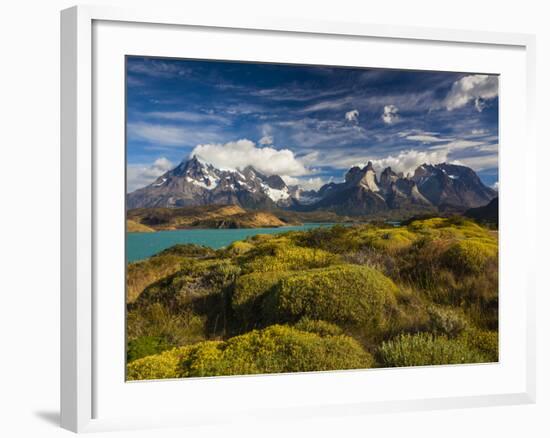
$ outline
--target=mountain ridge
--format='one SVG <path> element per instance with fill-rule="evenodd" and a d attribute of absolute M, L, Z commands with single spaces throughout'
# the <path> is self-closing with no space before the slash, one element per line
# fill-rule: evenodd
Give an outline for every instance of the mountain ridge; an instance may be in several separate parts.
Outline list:
<path fill-rule="evenodd" d="M 219 169 L 193 156 L 159 177 L 150 184 L 127 195 L 127 209 L 139 208 L 178 207 L 218 205 L 236 205 L 246 209 L 270 211 L 281 209 L 301 211 L 330 211 L 343 215 L 357 216 L 374 215 L 395 210 L 434 211 L 463 211 L 485 205 L 498 195 L 494 190 L 484 185 L 476 172 L 466 166 L 444 163 L 419 165 L 411 176 L 405 176 L 387 167 L 378 176 L 371 161 L 364 167 L 355 166 L 349 169 L 342 183 L 330 182 L 316 191 L 302 190 L 298 185 L 290 186 L 277 174 L 267 176 L 250 165 L 241 170 Z"/>

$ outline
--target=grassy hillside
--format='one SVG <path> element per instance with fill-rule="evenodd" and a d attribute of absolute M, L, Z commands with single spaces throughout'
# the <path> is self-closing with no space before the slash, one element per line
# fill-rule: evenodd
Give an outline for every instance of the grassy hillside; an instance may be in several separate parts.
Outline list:
<path fill-rule="evenodd" d="M 235 205 L 212 205 L 208 206 L 174 208 L 154 208 L 136 209 L 128 211 L 128 222 L 132 224 L 133 230 L 137 231 L 145 231 L 145 229 L 162 230 L 168 230 L 192 228 L 250 228 L 279 227 L 287 225 L 299 225 L 300 221 L 293 218 L 281 219 L 271 212 L 250 211 Z M 139 226 L 146 227 L 140 230 Z"/>
<path fill-rule="evenodd" d="M 127 220 L 127 231 L 130 232 L 153 232 L 156 231 L 152 228 L 140 223 L 133 220 Z"/>
<path fill-rule="evenodd" d="M 128 265 L 128 375 L 130 379 L 141 379 L 361 368 L 485 362 L 498 361 L 498 235 L 491 230 L 462 217 L 416 219 L 402 227 L 368 224 L 349 225 L 272 235 L 257 235 L 218 251 L 193 245 L 177 245 L 147 260 Z"/>

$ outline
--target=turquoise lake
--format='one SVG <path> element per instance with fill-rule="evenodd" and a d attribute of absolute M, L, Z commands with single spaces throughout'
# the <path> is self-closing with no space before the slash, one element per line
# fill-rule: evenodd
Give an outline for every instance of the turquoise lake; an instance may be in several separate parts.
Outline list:
<path fill-rule="evenodd" d="M 335 224 L 330 223 L 310 223 L 297 226 L 293 226 L 274 228 L 225 229 L 194 229 L 163 231 L 148 233 L 127 233 L 126 238 L 126 252 L 127 262 L 133 262 L 147 258 L 167 248 L 176 244 L 192 243 L 210 247 L 215 249 L 227 246 L 233 242 L 239 240 L 243 240 L 247 237 L 259 234 L 272 234 L 283 233 L 289 231 L 298 231 L 321 227 L 328 227 Z"/>

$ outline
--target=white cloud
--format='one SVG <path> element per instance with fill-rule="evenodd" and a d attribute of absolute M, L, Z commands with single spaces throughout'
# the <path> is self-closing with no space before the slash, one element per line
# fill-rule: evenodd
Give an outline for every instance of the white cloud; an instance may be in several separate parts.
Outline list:
<path fill-rule="evenodd" d="M 160 157 L 151 165 L 132 164 L 127 166 L 127 192 L 129 193 L 137 189 L 145 186 L 151 183 L 166 172 L 174 167 L 172 163 L 167 159 L 163 157 Z"/>
<path fill-rule="evenodd" d="M 364 153 L 354 155 L 337 151 L 332 151 L 313 158 L 317 161 L 314 164 L 318 166 L 328 165 L 333 167 L 343 169 L 344 173 L 350 168 L 354 166 L 364 167 L 368 161 L 372 162 L 377 172 L 380 172 L 387 167 L 391 167 L 395 172 L 412 173 L 416 168 L 422 164 L 438 164 L 447 161 L 449 151 L 443 150 L 432 151 L 428 150 L 421 151 L 413 149 L 409 150 L 403 150 L 392 155 L 379 157 L 366 155 Z"/>
<path fill-rule="evenodd" d="M 474 104 L 476 109 L 478 112 L 482 112 L 485 108 L 487 105 L 485 100 L 479 97 L 478 96 L 475 100 Z"/>
<path fill-rule="evenodd" d="M 319 111 L 340 109 L 350 104 L 353 100 L 353 96 L 345 96 L 341 98 L 322 101 L 306 107 L 299 111 L 306 113 Z"/>
<path fill-rule="evenodd" d="M 453 164 L 457 164 L 466 166 L 471 168 L 475 171 L 478 171 L 488 169 L 493 169 L 498 167 L 498 154 L 493 154 L 489 155 L 461 158 L 452 162 Z"/>
<path fill-rule="evenodd" d="M 441 142 L 450 141 L 450 139 L 442 138 L 427 134 L 418 134 L 416 135 L 412 135 L 406 136 L 406 139 L 414 141 L 422 142 L 423 143 L 436 143 Z"/>
<path fill-rule="evenodd" d="M 300 178 L 293 177 L 289 176 L 283 176 L 282 178 L 287 185 L 297 185 L 304 190 L 317 190 L 327 182 L 320 177 Z"/>
<path fill-rule="evenodd" d="M 358 123 L 358 121 L 359 111 L 355 109 L 345 113 L 345 120 L 352 123 Z"/>
<path fill-rule="evenodd" d="M 472 129 L 471 132 L 472 135 L 484 135 L 488 133 L 489 132 L 485 129 Z"/>
<path fill-rule="evenodd" d="M 367 136 L 365 128 L 357 124 L 351 124 L 342 119 L 336 120 L 322 120 L 310 117 L 302 119 L 277 122 L 278 127 L 289 128 L 291 131 L 290 138 L 294 143 L 303 147 L 309 147 L 313 146 L 318 147 L 323 144 L 330 143 L 332 147 L 337 144 L 344 145 L 354 142 L 365 140 Z"/>
<path fill-rule="evenodd" d="M 485 100 L 495 98 L 498 94 L 498 77 L 494 76 L 477 74 L 463 77 L 454 83 L 450 91 L 444 100 L 443 104 L 448 111 L 463 107 L 473 100 L 476 108 L 480 113 L 486 106 Z"/>
<path fill-rule="evenodd" d="M 391 155 L 384 158 L 371 160 L 376 170 L 380 171 L 387 167 L 391 167 L 396 172 L 402 172 L 406 175 L 413 172 L 419 166 L 423 164 L 438 164 L 447 160 L 447 150 L 429 151 L 420 151 L 411 149 L 411 150 L 402 151 L 395 155 Z"/>
<path fill-rule="evenodd" d="M 455 140 L 444 144 L 431 146 L 430 149 L 434 150 L 439 149 L 444 149 L 449 151 L 467 149 L 486 145 L 486 142 L 480 141 L 464 140 Z"/>
<path fill-rule="evenodd" d="M 273 145 L 274 140 L 273 136 L 265 135 L 258 141 L 259 144 L 263 146 L 269 145 Z"/>
<path fill-rule="evenodd" d="M 491 186 L 494 190 L 498 191 L 499 189 L 499 181 L 497 181 Z"/>
<path fill-rule="evenodd" d="M 315 165 L 319 162 L 320 156 L 319 151 L 312 151 L 300 157 L 300 161 L 305 164 L 303 165 L 309 166 Z"/>
<path fill-rule="evenodd" d="M 288 149 L 284 149 L 278 150 L 272 147 L 257 147 L 254 142 L 247 139 L 240 140 L 223 144 L 201 144 L 195 147 L 190 155 L 194 155 L 218 168 L 229 169 L 242 169 L 249 165 L 251 165 L 261 172 L 269 175 L 276 174 L 282 176 L 298 176 L 307 174 L 308 172 L 302 163 L 297 159 L 292 151 Z"/>
<path fill-rule="evenodd" d="M 188 76 L 192 71 L 189 69 L 173 63 L 155 59 L 156 60 L 135 61 L 135 60 L 128 63 L 128 72 L 133 73 L 141 74 L 153 77 L 162 78 L 172 78 L 184 76 Z"/>
<path fill-rule="evenodd" d="M 128 123 L 128 134 L 129 138 L 148 141 L 154 146 L 178 146 L 215 141 L 220 137 L 215 133 L 211 132 L 199 132 L 194 129 L 189 129 L 178 126 L 170 125 L 154 124 L 143 122 Z"/>
<path fill-rule="evenodd" d="M 382 116 L 382 120 L 387 124 L 391 124 L 397 121 L 399 117 L 398 116 L 398 109 L 395 105 L 389 104 L 391 105 L 385 105 L 384 108 Z"/>
<path fill-rule="evenodd" d="M 478 147 L 477 150 L 479 152 L 489 152 L 498 153 L 499 145 L 498 143 L 494 143 L 492 144 L 488 144 Z"/>

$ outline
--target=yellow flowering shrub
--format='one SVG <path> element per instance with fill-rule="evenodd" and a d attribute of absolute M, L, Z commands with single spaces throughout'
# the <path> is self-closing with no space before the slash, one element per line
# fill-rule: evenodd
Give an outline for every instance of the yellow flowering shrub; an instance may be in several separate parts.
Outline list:
<path fill-rule="evenodd" d="M 289 240 L 272 240 L 257 246 L 255 249 L 248 252 L 243 260 L 243 272 L 247 273 L 254 272 L 284 271 L 308 269 L 328 266 L 339 263 L 340 258 L 336 255 L 320 249 L 300 247 L 293 245 Z"/>
<path fill-rule="evenodd" d="M 182 347 L 169 350 L 156 355 L 147 356 L 128 363 L 127 368 L 127 380 L 150 380 L 180 377 L 178 370 L 179 363 L 182 357 L 186 355 L 189 347 Z"/>
<path fill-rule="evenodd" d="M 265 309 L 271 314 L 275 314 L 292 319 L 298 319 L 304 316 L 314 319 L 319 319 L 331 322 L 356 325 L 361 324 L 383 324 L 388 310 L 396 305 L 395 295 L 398 289 L 391 280 L 375 269 L 366 266 L 348 265 L 340 265 L 326 268 L 314 269 L 286 277 L 281 279 L 274 289 L 274 298 L 268 303 L 273 307 Z"/>
<path fill-rule="evenodd" d="M 374 366 L 374 359 L 353 338 L 343 335 L 320 335 L 281 325 L 275 325 L 262 330 L 254 330 L 242 335 L 231 338 L 224 342 L 216 341 L 206 341 L 136 360 L 128 364 L 128 380 L 229 375 L 315 371 L 368 368 Z"/>
<path fill-rule="evenodd" d="M 491 260 L 495 260 L 498 255 L 498 247 L 496 243 L 491 243 L 478 239 L 473 238 L 462 240 L 452 244 L 448 249 L 443 256 L 444 265 L 457 274 L 465 274 L 478 273 L 482 272 L 487 263 Z"/>

